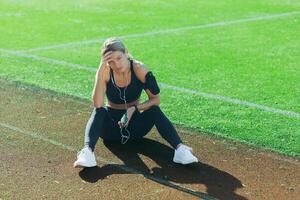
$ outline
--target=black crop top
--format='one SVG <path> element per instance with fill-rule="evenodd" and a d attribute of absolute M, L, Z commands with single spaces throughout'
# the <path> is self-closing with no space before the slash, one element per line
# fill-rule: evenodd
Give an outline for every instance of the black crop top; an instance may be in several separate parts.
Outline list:
<path fill-rule="evenodd" d="M 138 100 L 141 95 L 142 90 L 145 89 L 145 85 L 139 80 L 137 78 L 133 69 L 133 60 L 130 60 L 131 80 L 131 81 L 127 87 L 119 87 L 116 84 L 114 78 L 113 70 L 111 68 L 110 71 L 110 78 L 107 84 L 106 95 L 108 100 L 113 103 L 118 104 L 123 104 L 126 102 L 122 99 L 125 95 L 125 98 L 127 103 L 132 102 Z M 124 96 L 124 92 L 125 90 L 125 94 Z M 119 92 L 118 87 L 120 90 Z"/>

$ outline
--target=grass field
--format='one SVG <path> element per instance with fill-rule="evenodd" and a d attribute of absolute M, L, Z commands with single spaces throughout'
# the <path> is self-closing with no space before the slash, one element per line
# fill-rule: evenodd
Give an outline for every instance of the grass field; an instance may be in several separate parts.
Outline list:
<path fill-rule="evenodd" d="M 161 106 L 173 122 L 182 126 L 195 129 L 202 133 L 213 134 L 257 145 L 293 156 L 300 157 L 300 21 L 300 4 L 298 0 L 247 0 L 243 1 L 227 0 L 199 1 L 94 1 L 0 1 L 0 77 L 83 98 L 90 99 L 96 69 L 100 61 L 99 50 L 102 42 L 106 37 L 121 36 L 135 59 L 143 61 L 154 73 L 162 86 L 161 98 L 162 102 Z"/>

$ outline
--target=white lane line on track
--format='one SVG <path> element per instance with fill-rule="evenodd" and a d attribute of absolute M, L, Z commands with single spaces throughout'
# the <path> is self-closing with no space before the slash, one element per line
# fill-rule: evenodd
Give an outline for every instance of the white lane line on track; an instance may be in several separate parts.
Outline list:
<path fill-rule="evenodd" d="M 164 83 L 159 83 L 159 85 L 163 88 L 194 95 L 200 96 L 205 98 L 212 99 L 229 103 L 234 104 L 241 105 L 266 111 L 269 112 L 278 114 L 294 118 L 300 119 L 300 114 L 295 112 L 286 110 L 278 109 L 267 106 L 262 105 L 249 102 L 238 99 L 228 97 L 209 93 L 206 93 L 190 89 L 175 86 Z M 0 52 L 31 59 L 51 64 L 64 66 L 65 67 L 73 68 L 87 71 L 96 72 L 97 69 L 93 67 L 85 66 L 71 63 L 59 60 L 43 57 L 29 54 L 12 51 L 1 48 L 0 47 Z"/>
<path fill-rule="evenodd" d="M 251 18 L 242 19 L 227 21 L 216 22 L 207 24 L 196 25 L 192 26 L 187 26 L 176 28 L 167 29 L 163 30 L 146 32 L 147 33 L 128 34 L 130 35 L 117 36 L 121 39 L 134 38 L 146 37 L 149 36 L 166 34 L 170 34 L 182 31 L 185 31 L 199 29 L 205 29 L 215 27 L 220 27 L 225 26 L 250 22 L 264 20 L 270 20 L 278 18 L 291 16 L 300 14 L 300 11 L 293 11 L 291 12 L 281 13 L 262 16 L 255 17 Z M 94 39 L 82 41 L 69 42 L 61 44 L 57 44 L 43 47 L 32 48 L 30 49 L 20 50 L 17 52 L 27 52 L 42 51 L 46 50 L 62 48 L 74 46 L 87 45 L 98 43 L 102 43 L 106 38 L 96 38 L 98 39 Z"/>
<path fill-rule="evenodd" d="M 65 66 L 67 67 L 79 69 L 87 71 L 95 72 L 96 70 L 96 68 L 92 67 L 84 66 L 77 64 L 70 63 L 60 60 L 53 59 L 45 57 L 39 56 L 23 53 L 18 52 L 14 51 L 11 51 L 6 49 L 0 48 L 0 52 L 6 53 L 12 55 L 13 55 L 20 57 L 27 58 L 34 60 L 39 61 L 46 63 L 57 65 Z"/>
<path fill-rule="evenodd" d="M 207 98 L 221 101 L 225 102 L 239 105 L 243 105 L 249 107 L 260 109 L 265 111 L 283 115 L 294 118 L 296 118 L 300 119 L 300 114 L 295 112 L 284 110 L 274 108 L 262 105 L 249 102 L 241 100 L 223 96 L 219 95 L 201 92 L 193 90 L 170 85 L 162 83 L 159 84 L 164 88 L 167 88 L 173 90 L 186 93 L 193 94 L 199 96 L 201 96 Z"/>
<path fill-rule="evenodd" d="M 202 198 L 206 200 L 217 200 L 217 199 L 204 193 L 196 191 L 193 190 L 176 183 L 162 179 L 161 178 L 150 175 L 140 172 L 137 170 L 131 167 L 125 166 L 127 165 L 122 165 L 122 163 L 118 163 L 111 161 L 99 156 L 97 156 L 97 160 L 103 163 L 108 164 L 112 164 L 121 169 L 129 173 L 140 175 L 145 177 L 146 178 L 159 183 L 163 185 L 168 186 L 183 192 Z M 0 126 L 14 131 L 30 137 L 34 139 L 37 139 L 49 144 L 51 144 L 60 147 L 60 148 L 74 152 L 78 152 L 78 149 L 51 139 L 49 139 L 38 134 L 33 132 L 24 130 L 9 124 L 4 123 L 0 122 Z"/>

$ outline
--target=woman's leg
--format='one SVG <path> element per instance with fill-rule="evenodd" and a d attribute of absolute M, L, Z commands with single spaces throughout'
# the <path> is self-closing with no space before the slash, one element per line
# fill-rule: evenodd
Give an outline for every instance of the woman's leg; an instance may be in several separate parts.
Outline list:
<path fill-rule="evenodd" d="M 77 155 L 77 159 L 74 163 L 74 167 L 92 167 L 96 166 L 96 158 L 94 152 L 95 146 L 99 138 L 100 137 L 112 141 L 112 140 L 116 141 L 120 141 L 119 129 L 117 124 L 111 116 L 111 110 L 103 107 L 99 108 L 95 108 L 92 113 L 90 118 L 86 126 L 85 135 L 85 146 Z M 123 114 L 118 111 L 117 114 L 119 115 Z M 119 118 L 119 116 L 115 116 L 113 117 Z"/>
<path fill-rule="evenodd" d="M 102 128 L 103 130 L 103 126 L 105 118 L 107 118 L 107 110 L 103 107 L 99 107 L 101 108 L 95 108 L 92 113 L 90 118 L 87 123 L 85 131 L 85 137 L 84 144 L 92 149 L 93 152 L 95 147 L 95 146 L 100 136 L 101 130 Z"/>
<path fill-rule="evenodd" d="M 177 145 L 181 143 L 183 143 L 182 142 L 177 132 L 174 127 L 170 121 L 161 110 L 158 106 L 152 106 L 151 108 L 141 113 L 136 112 L 131 120 L 129 124 L 128 129 L 131 133 L 132 140 L 133 139 L 137 139 L 141 138 L 147 134 L 151 129 L 154 125 L 155 125 L 160 135 L 170 144 L 171 144 L 174 149 L 176 149 Z"/>
<path fill-rule="evenodd" d="M 85 139 L 84 143 L 86 147 L 87 146 L 90 147 L 93 152 L 96 144 L 99 138 L 100 137 L 105 140 L 116 141 L 120 141 L 120 138 L 119 129 L 117 125 L 112 119 L 110 115 L 111 115 L 107 109 L 103 107 L 95 108 L 86 126 L 85 133 Z"/>

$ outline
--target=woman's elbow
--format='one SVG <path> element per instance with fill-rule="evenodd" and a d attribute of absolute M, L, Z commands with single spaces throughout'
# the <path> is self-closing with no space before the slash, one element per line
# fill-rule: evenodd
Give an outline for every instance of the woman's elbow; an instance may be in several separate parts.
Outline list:
<path fill-rule="evenodd" d="M 95 108 L 99 108 L 99 107 L 103 106 L 103 103 L 97 98 L 93 96 L 93 104 Z"/>
<path fill-rule="evenodd" d="M 97 103 L 94 102 L 93 104 L 95 108 L 100 108 L 101 106 L 101 104 Z"/>

